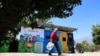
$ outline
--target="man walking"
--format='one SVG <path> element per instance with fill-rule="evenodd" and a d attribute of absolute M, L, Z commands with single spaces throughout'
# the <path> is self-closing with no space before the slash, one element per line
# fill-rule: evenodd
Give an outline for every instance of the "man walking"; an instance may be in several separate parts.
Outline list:
<path fill-rule="evenodd" d="M 54 29 L 51 34 L 50 39 L 51 42 L 54 43 L 54 47 L 55 46 L 58 53 L 58 56 L 62 55 L 61 54 L 61 51 L 60 50 L 57 42 L 58 42 L 57 32 L 58 28 L 54 28 Z M 52 54 L 51 53 L 52 49 L 51 52 L 50 50 L 48 54 L 51 56 Z"/>

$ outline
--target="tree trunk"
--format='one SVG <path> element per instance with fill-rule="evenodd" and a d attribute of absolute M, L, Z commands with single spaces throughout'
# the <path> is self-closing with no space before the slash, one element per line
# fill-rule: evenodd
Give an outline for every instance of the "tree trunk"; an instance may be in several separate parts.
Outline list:
<path fill-rule="evenodd" d="M 14 40 L 10 42 L 9 48 L 8 52 L 18 52 L 18 41 L 16 40 Z"/>

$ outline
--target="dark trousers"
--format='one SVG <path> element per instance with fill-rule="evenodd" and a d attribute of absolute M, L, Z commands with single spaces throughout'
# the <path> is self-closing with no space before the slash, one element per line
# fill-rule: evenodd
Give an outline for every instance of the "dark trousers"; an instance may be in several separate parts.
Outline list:
<path fill-rule="evenodd" d="M 59 56 L 60 54 L 61 56 L 61 51 L 60 50 L 57 42 L 53 44 L 55 45 L 53 46 L 55 46 Z M 52 49 L 50 52 L 49 50 L 49 55 L 51 55 Z"/>

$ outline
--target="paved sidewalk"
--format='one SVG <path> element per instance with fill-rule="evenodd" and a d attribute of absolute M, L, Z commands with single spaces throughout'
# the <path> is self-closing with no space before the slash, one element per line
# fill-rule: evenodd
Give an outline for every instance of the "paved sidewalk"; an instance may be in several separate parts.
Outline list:
<path fill-rule="evenodd" d="M 48 56 L 48 54 L 44 54 L 32 53 L 0 53 L 0 56 Z M 89 53 L 91 52 L 87 52 L 82 54 L 77 53 L 73 54 L 67 54 L 63 53 L 63 56 L 100 56 L 100 52 L 93 52 Z M 57 56 L 57 54 L 52 54 L 55 55 Z"/>

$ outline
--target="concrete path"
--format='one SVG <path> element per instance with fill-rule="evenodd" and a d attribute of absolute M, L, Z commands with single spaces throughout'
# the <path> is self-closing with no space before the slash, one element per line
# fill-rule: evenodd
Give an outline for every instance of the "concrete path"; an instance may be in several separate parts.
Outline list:
<path fill-rule="evenodd" d="M 48 54 L 44 54 L 32 53 L 0 53 L 0 56 L 48 56 Z M 88 52 L 81 54 L 77 53 L 73 54 L 66 54 L 64 53 L 61 55 L 66 56 L 100 56 L 100 52 Z M 57 56 L 57 54 L 52 54 L 55 56 Z"/>

